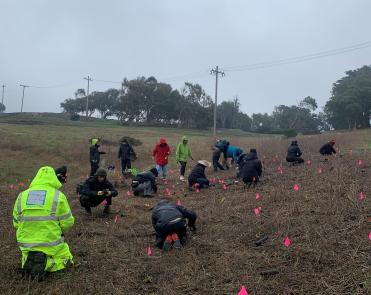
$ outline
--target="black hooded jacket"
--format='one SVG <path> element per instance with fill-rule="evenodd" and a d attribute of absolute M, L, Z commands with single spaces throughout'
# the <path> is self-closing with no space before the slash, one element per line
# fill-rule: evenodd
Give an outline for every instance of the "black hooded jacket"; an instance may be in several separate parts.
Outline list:
<path fill-rule="evenodd" d="M 251 181 L 255 178 L 256 182 L 258 180 L 262 173 L 262 166 L 261 161 L 260 161 L 255 153 L 250 153 L 243 158 L 243 162 L 241 171 L 241 175 L 242 179 Z"/>
<path fill-rule="evenodd" d="M 188 219 L 188 224 L 190 227 L 194 226 L 197 218 L 197 216 L 195 212 L 186 208 L 182 206 L 178 206 L 165 200 L 161 200 L 154 208 L 152 214 L 152 224 L 156 231 L 163 229 L 167 225 L 172 221 L 178 218 L 184 219 Z"/>
<path fill-rule="evenodd" d="M 300 149 L 297 144 L 291 144 L 288 149 L 287 156 L 287 158 L 296 158 L 301 156 L 302 154 L 302 153 Z"/>
<path fill-rule="evenodd" d="M 100 152 L 99 149 L 99 145 L 91 145 L 90 148 L 90 162 L 96 163 L 99 164 L 100 160 L 100 156 L 101 154 L 105 154 L 105 152 Z"/>
<path fill-rule="evenodd" d="M 205 169 L 206 167 L 200 164 L 197 164 L 192 170 L 188 178 L 188 181 L 191 183 L 196 183 L 198 178 L 202 178 L 207 179 L 206 175 L 205 174 Z"/>
<path fill-rule="evenodd" d="M 320 149 L 320 153 L 323 155 L 329 155 L 336 154 L 336 151 L 331 143 L 327 143 L 323 145 Z"/>
<path fill-rule="evenodd" d="M 85 195 L 91 197 L 97 197 L 98 195 L 97 196 L 98 191 L 102 191 L 107 190 L 111 191 L 112 195 L 110 196 L 115 197 L 119 194 L 118 193 L 117 191 L 114 187 L 107 179 L 103 182 L 99 182 L 97 179 L 97 176 L 90 176 L 85 182 L 80 189 L 79 192 L 81 195 Z"/>
<path fill-rule="evenodd" d="M 121 143 L 120 146 L 118 154 L 118 158 L 121 158 L 121 160 L 130 160 L 132 155 L 135 157 L 136 156 L 134 150 L 130 144 L 128 143 Z"/>

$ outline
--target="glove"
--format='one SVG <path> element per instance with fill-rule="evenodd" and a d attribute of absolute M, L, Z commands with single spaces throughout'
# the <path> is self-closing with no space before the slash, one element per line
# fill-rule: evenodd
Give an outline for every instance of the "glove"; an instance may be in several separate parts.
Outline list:
<path fill-rule="evenodd" d="M 196 226 L 194 225 L 190 226 L 189 225 L 190 231 L 195 232 L 196 232 Z"/>
<path fill-rule="evenodd" d="M 97 195 L 100 196 L 104 195 L 104 191 L 99 191 L 98 190 Z"/>
<path fill-rule="evenodd" d="M 106 194 L 106 196 L 111 196 L 112 194 L 112 192 L 111 191 L 107 191 Z"/>

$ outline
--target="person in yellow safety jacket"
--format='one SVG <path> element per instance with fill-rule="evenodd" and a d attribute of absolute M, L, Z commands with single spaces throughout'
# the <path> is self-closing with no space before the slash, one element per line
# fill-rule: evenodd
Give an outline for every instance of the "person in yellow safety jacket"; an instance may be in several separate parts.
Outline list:
<path fill-rule="evenodd" d="M 18 244 L 22 253 L 22 269 L 31 276 L 42 275 L 46 272 L 54 272 L 65 268 L 68 263 L 73 263 L 73 258 L 68 245 L 64 240 L 64 232 L 71 228 L 74 223 L 74 218 L 71 212 L 66 196 L 58 190 L 62 185 L 58 179 L 53 168 L 45 166 L 39 169 L 38 173 L 31 183 L 28 189 L 20 193 L 16 200 L 13 211 L 13 224 L 17 231 L 16 234 Z"/>

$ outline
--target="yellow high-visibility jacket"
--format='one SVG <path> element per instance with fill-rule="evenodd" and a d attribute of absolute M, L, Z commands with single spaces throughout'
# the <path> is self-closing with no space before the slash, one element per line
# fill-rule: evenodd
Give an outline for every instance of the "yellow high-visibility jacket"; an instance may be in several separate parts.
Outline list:
<path fill-rule="evenodd" d="M 15 203 L 13 211 L 13 224 L 17 231 L 16 235 L 19 246 L 22 253 L 22 268 L 26 261 L 29 251 L 39 251 L 47 254 L 47 262 L 45 270 L 51 272 L 57 271 L 65 268 L 68 262 L 72 262 L 73 257 L 69 249 L 68 244 L 64 242 L 64 237 L 63 233 L 73 226 L 74 220 L 66 196 L 58 190 L 62 185 L 59 181 L 52 167 L 41 167 L 36 176 L 31 183 L 28 189 L 20 193 Z"/>

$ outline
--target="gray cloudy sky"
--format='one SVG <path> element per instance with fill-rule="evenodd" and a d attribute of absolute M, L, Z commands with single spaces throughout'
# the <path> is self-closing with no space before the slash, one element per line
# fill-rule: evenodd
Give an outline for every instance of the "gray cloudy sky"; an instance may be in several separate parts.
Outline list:
<path fill-rule="evenodd" d="M 27 88 L 24 111 L 60 111 L 59 103 L 72 95 L 76 89 L 86 87 L 86 81 L 81 78 L 89 74 L 94 79 L 120 81 L 123 77 L 134 78 L 140 75 L 148 76 L 153 75 L 162 81 L 171 83 L 175 88 L 180 88 L 185 80 L 200 83 L 210 95 L 214 95 L 214 78 L 207 73 L 215 64 L 225 68 L 305 55 L 371 41 L 371 0 L 212 0 L 121 0 L 91 1 L 65 0 L 61 1 L 43 0 L 0 0 L 0 84 L 6 84 L 5 103 L 9 112 L 20 111 L 21 93 L 20 83 L 38 86 L 63 85 L 57 88 Z M 280 104 L 294 104 L 300 99 L 309 95 L 315 98 L 322 107 L 330 95 L 332 83 L 343 76 L 346 70 L 354 69 L 366 64 L 370 65 L 371 47 L 357 51 L 305 62 L 257 70 L 226 72 L 227 76 L 220 81 L 219 96 L 221 100 L 232 99 L 236 94 L 240 98 L 243 110 L 249 114 L 256 112 L 271 112 L 274 106 Z M 120 85 L 92 81 L 91 90 L 103 90 Z"/>

